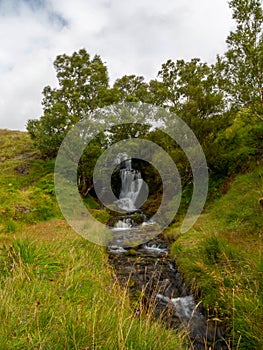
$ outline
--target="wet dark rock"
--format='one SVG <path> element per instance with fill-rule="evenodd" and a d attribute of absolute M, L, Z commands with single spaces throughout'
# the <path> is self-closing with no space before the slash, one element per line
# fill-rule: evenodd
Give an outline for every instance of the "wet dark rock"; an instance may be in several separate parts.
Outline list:
<path fill-rule="evenodd" d="M 190 344 L 190 348 L 196 350 L 212 349 L 217 350 L 227 349 L 223 340 L 222 330 L 216 322 L 206 319 L 202 309 L 195 301 L 193 296 L 181 277 L 176 265 L 169 257 L 169 247 L 163 236 L 159 235 L 147 243 L 131 249 L 120 248 L 118 254 L 116 249 L 109 248 L 109 259 L 115 270 L 117 277 L 121 284 L 128 286 L 131 298 L 135 298 L 139 294 L 144 294 L 145 308 L 150 308 L 154 315 L 162 320 L 169 328 L 186 330 L 189 334 Z"/>

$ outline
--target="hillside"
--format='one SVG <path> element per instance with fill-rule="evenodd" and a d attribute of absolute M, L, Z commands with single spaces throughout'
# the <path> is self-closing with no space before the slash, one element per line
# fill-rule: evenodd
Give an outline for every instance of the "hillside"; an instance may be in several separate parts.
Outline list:
<path fill-rule="evenodd" d="M 0 130 L 1 145 L 0 152 L 0 248 L 0 296 L 1 300 L 0 349 L 144 349 L 183 349 L 184 334 L 176 335 L 174 331 L 166 330 L 160 323 L 153 321 L 151 313 L 146 313 L 140 295 L 137 301 L 128 300 L 127 289 L 121 289 L 108 262 L 105 249 L 83 239 L 74 232 L 63 219 L 56 202 L 53 183 L 53 169 L 54 161 L 41 159 L 39 153 L 35 150 L 27 133 L 4 130 Z M 263 210 L 258 200 L 263 196 L 263 166 L 254 164 L 250 171 L 230 178 L 217 198 L 209 201 L 206 208 L 193 229 L 180 236 L 176 224 L 167 229 L 167 237 L 177 240 L 172 244 L 171 252 L 187 284 L 207 311 L 208 315 L 225 325 L 228 345 L 232 349 L 263 349 L 262 327 L 263 323 L 263 302 L 262 279 L 263 275 L 262 242 Z M 96 206 L 96 215 L 102 215 Z"/>
<path fill-rule="evenodd" d="M 263 209 L 260 200 L 263 194 L 263 165 L 256 167 L 246 174 L 238 175 L 229 186 L 227 193 L 206 208 L 205 213 L 201 216 L 193 229 L 178 238 L 172 247 L 173 254 L 185 279 L 202 301 L 203 305 L 207 308 L 209 314 L 225 322 L 227 327 L 232 349 L 263 349 L 263 336 L 262 332 L 263 322 L 263 261 L 262 257 L 263 241 L 262 237 L 263 219 Z"/>
<path fill-rule="evenodd" d="M 146 314 L 140 297 L 132 303 L 128 298 L 126 289 L 121 289 L 108 262 L 107 255 L 104 248 L 91 243 L 78 236 L 62 219 L 55 200 L 53 184 L 53 161 L 43 161 L 34 149 L 27 134 L 21 132 L 1 130 L 0 169 L 0 300 L 0 349 L 7 350 L 64 349 L 168 349 L 183 349 L 182 341 L 183 335 L 165 329 L 160 323 L 153 320 L 150 311 Z"/>
<path fill-rule="evenodd" d="M 0 148 L 0 167 L 1 171 L 0 176 L 1 193 L 0 194 L 0 232 L 4 233 L 15 232 L 25 225 L 31 224 L 60 215 L 54 198 L 53 173 L 53 161 L 45 161 L 40 158 L 39 154 L 33 147 L 31 140 L 27 134 L 19 131 L 14 131 L 0 130 L 1 147 Z"/>

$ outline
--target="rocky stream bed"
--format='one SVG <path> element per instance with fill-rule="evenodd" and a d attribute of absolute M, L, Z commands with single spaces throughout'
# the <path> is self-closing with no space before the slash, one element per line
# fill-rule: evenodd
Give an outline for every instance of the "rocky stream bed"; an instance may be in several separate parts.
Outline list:
<path fill-rule="evenodd" d="M 130 248 L 113 244 L 108 248 L 109 254 L 109 260 L 114 268 L 117 277 L 121 284 L 128 286 L 131 298 L 136 298 L 136 295 L 143 295 L 143 299 L 145 304 L 145 309 L 150 308 L 156 318 L 161 319 L 168 328 L 183 330 L 187 332 L 188 338 L 189 349 L 198 350 L 210 349 L 218 350 L 227 349 L 223 335 L 223 329 L 217 320 L 207 319 L 204 311 L 201 305 L 198 305 L 190 291 L 185 284 L 179 272 L 175 263 L 169 256 L 169 244 L 162 235 L 158 236 L 147 242 L 136 247 Z"/>

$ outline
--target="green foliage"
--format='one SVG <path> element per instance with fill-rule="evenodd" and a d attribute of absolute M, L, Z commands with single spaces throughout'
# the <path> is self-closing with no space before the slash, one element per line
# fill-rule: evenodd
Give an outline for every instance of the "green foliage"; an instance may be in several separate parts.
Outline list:
<path fill-rule="evenodd" d="M 49 173 L 51 174 L 48 174 L 37 181 L 35 182 L 35 186 L 41 189 L 41 192 L 46 194 L 49 195 L 55 195 L 54 182 L 54 177 L 53 173 Z"/>
<path fill-rule="evenodd" d="M 145 102 L 167 108 L 185 121 L 194 132 L 202 146 L 208 159 L 208 164 L 213 174 L 224 176 L 238 172 L 243 168 L 249 167 L 251 159 L 258 154 L 257 142 L 262 140 L 262 128 L 255 125 L 254 115 L 262 119 L 263 94 L 262 76 L 263 56 L 262 35 L 263 13 L 260 0 L 230 0 L 229 5 L 233 12 L 233 17 L 237 25 L 235 30 L 230 33 L 227 39 L 228 50 L 222 57 L 218 57 L 217 64 L 209 65 L 198 58 L 194 58 L 189 61 L 179 60 L 175 61 L 169 60 L 163 64 L 156 78 L 147 83 L 143 76 L 125 75 L 117 80 L 110 89 L 107 68 L 98 55 L 91 58 L 84 48 L 70 55 L 59 55 L 54 62 L 59 87 L 54 89 L 47 85 L 43 90 L 43 116 L 38 120 L 29 119 L 27 127 L 30 136 L 44 157 L 55 157 L 59 147 L 68 131 L 80 120 L 87 119 L 92 128 L 102 121 L 110 130 L 110 121 L 113 116 L 107 115 L 103 116 L 94 112 L 99 108 L 119 102 Z M 79 189 L 84 198 L 94 186 L 92 176 L 94 165 L 103 150 L 123 138 L 147 136 L 147 132 L 141 130 L 138 123 L 135 128 L 118 126 L 110 136 L 101 133 L 89 146 L 89 152 L 85 151 L 79 164 L 78 175 Z M 159 134 L 159 144 L 165 144 L 166 140 L 164 135 Z M 242 112 L 241 117 L 235 115 L 236 108 Z M 188 166 L 183 160 L 180 165 L 182 169 Z M 250 113 L 251 126 L 247 118 L 243 116 Z M 162 120 L 166 127 L 172 127 L 166 120 Z"/>
<path fill-rule="evenodd" d="M 133 219 L 137 226 L 138 225 L 139 225 L 143 223 L 144 219 L 143 215 L 140 213 L 134 213 L 132 219 L 133 217 Z"/>
<path fill-rule="evenodd" d="M 254 115 L 252 111 L 248 109 L 244 109 L 236 114 L 232 113 L 231 120 L 229 117 L 228 125 L 226 128 L 218 131 L 213 140 L 204 150 L 207 158 L 208 166 L 213 172 L 215 174 L 223 176 L 228 175 L 232 176 L 238 173 L 243 172 L 252 167 L 257 161 L 261 159 L 262 155 L 263 123 Z"/>
<path fill-rule="evenodd" d="M 97 54 L 92 60 L 84 48 L 78 51 L 80 52 L 75 52 L 70 56 L 64 54 L 57 57 L 54 63 L 55 68 L 59 85 L 59 88 L 52 89 L 49 85 L 43 89 L 43 116 L 38 120 L 30 119 L 27 124 L 27 129 L 37 147 L 45 157 L 55 157 L 60 145 L 70 128 L 83 118 L 89 118 L 90 112 L 97 108 L 114 102 L 114 97 L 108 84 L 108 77 L 107 68 Z"/>
<path fill-rule="evenodd" d="M 217 201 L 217 206 L 213 205 L 211 209 L 210 214 L 213 219 L 218 221 L 218 228 L 221 230 L 236 230 L 243 234 L 255 234 L 259 233 L 262 226 L 262 211 L 258 203 L 258 199 L 263 195 L 263 170 L 262 166 L 256 168 L 253 172 L 243 175 L 238 176 L 226 195 L 221 198 Z"/>
<path fill-rule="evenodd" d="M 179 60 L 175 61 L 169 60 L 163 64 L 156 79 L 147 83 L 142 76 L 126 75 L 116 80 L 111 89 L 109 85 L 107 68 L 98 55 L 91 58 L 84 48 L 70 56 L 65 54 L 57 57 L 54 63 L 59 86 L 56 90 L 47 85 L 43 91 L 43 116 L 38 120 L 29 120 L 27 127 L 30 136 L 44 157 L 54 158 L 66 134 L 78 121 L 85 119 L 89 121 L 87 128 L 84 133 L 93 134 L 99 122 L 104 125 L 108 133 L 101 133 L 92 141 L 84 152 L 79 162 L 78 175 L 79 190 L 83 197 L 87 196 L 93 188 L 93 170 L 98 158 L 105 149 L 122 139 L 133 137 L 150 137 L 166 148 L 179 164 L 184 185 L 191 182 L 190 169 L 186 159 L 182 157 L 178 145 L 167 145 L 167 137 L 160 133 L 143 128 L 140 124 L 114 126 L 114 130 L 109 126 L 115 122 L 113 114 L 97 112 L 99 108 L 119 102 L 145 102 L 167 108 L 185 121 L 194 132 L 204 150 L 213 177 L 221 176 L 225 177 L 246 170 L 262 152 L 257 145 L 262 141 L 262 127 L 253 120 L 255 115 L 261 119 L 262 107 L 262 25 L 263 21 L 261 4 L 258 0 L 233 0 L 228 3 L 233 11 L 233 17 L 237 24 L 236 30 L 230 33 L 227 40 L 228 50 L 223 57 L 218 58 L 217 65 L 209 65 L 198 58 L 194 58 L 189 61 Z M 172 127 L 172 122 L 163 118 L 164 129 Z M 158 176 L 153 177 L 154 188 L 159 184 Z M 241 114 L 237 116 L 234 107 L 238 107 Z M 46 191 L 52 193 L 53 188 L 46 188 Z M 69 150 L 68 162 L 72 155 Z"/>
<path fill-rule="evenodd" d="M 221 113 L 224 106 L 222 98 L 223 97 L 218 91 L 216 78 L 213 67 L 209 67 L 206 63 L 202 63 L 197 57 L 189 62 L 185 62 L 184 60 L 178 60 L 174 63 L 173 61 L 169 60 L 164 64 L 158 74 L 161 79 L 166 90 L 166 100 L 164 103 L 165 106 L 169 106 L 171 111 L 173 111 L 183 119 L 190 123 L 192 119 L 206 119 L 209 117 L 215 116 Z"/>
<path fill-rule="evenodd" d="M 91 212 L 93 216 L 94 217 L 99 221 L 104 224 L 107 224 L 110 219 L 111 219 L 111 215 L 105 210 L 98 210 L 94 209 L 92 210 L 91 211 Z"/>
<path fill-rule="evenodd" d="M 83 197 L 85 198 L 93 187 L 93 176 L 94 168 L 99 157 L 103 152 L 103 147 L 99 139 L 99 137 L 95 138 L 97 139 L 91 141 L 86 148 L 83 153 L 78 163 L 78 174 L 79 182 L 78 180 L 79 186 L 79 190 Z"/>
<path fill-rule="evenodd" d="M 231 31 L 227 39 L 228 50 L 223 57 L 218 58 L 218 66 L 222 73 L 222 78 L 221 82 L 227 94 L 226 98 L 230 99 L 232 106 L 237 107 L 251 107 L 258 117 L 262 120 L 263 106 L 263 82 L 262 78 L 263 56 L 263 17 L 262 4 L 260 0 L 232 0 L 228 3 L 233 12 L 233 17 L 237 25 L 235 31 Z"/>
<path fill-rule="evenodd" d="M 33 144 L 31 139 L 29 135 L 23 132 L 19 131 L 12 131 L 0 129 L 0 137 L 1 141 L 0 146 L 0 160 L 1 162 L 16 158 L 17 160 L 29 157 L 33 157 L 37 153 L 35 149 L 32 148 Z"/>
<path fill-rule="evenodd" d="M 182 200 L 178 220 L 187 208 L 192 194 L 192 175 L 189 163 L 180 148 L 159 130 L 152 131 L 137 124 L 110 128 L 113 116 L 106 115 L 100 121 L 95 109 L 118 102 L 146 102 L 168 108 L 185 121 L 195 133 L 206 155 L 210 174 L 210 199 L 218 199 L 215 203 L 210 201 L 195 228 L 180 237 L 172 246 L 172 251 L 187 282 L 201 299 L 211 316 L 218 317 L 226 322 L 229 343 L 232 349 L 258 349 L 263 347 L 262 332 L 263 317 L 262 312 L 262 209 L 258 204 L 258 198 L 262 196 L 262 160 L 263 122 L 263 90 L 262 69 L 263 65 L 262 6 L 259 0 L 229 0 L 237 26 L 227 37 L 228 52 L 217 58 L 217 64 L 210 66 L 199 59 L 168 61 L 162 65 L 157 78 L 146 83 L 143 76 L 126 75 L 116 81 L 111 89 L 109 85 L 107 68 L 98 55 L 93 58 L 83 49 L 70 55 L 59 55 L 54 63 L 59 87 L 54 89 L 48 86 L 43 89 L 43 116 L 38 120 L 29 120 L 27 126 L 30 136 L 44 158 L 56 156 L 59 147 L 68 131 L 80 120 L 87 117 L 91 131 L 99 121 L 107 124 L 108 134 L 99 134 L 84 152 L 79 162 L 78 172 L 79 188 L 85 203 L 94 216 L 105 224 L 110 216 L 106 210 L 101 210 L 90 195 L 93 189 L 93 169 L 102 151 L 121 139 L 136 137 L 146 138 L 163 147 L 177 165 L 183 184 Z M 87 242 L 63 242 L 65 249 L 49 245 L 47 249 L 29 242 L 15 241 L 5 251 L 1 262 L 4 273 L 0 276 L 1 298 L 0 348 L 13 349 L 55 348 L 60 349 L 84 348 L 141 349 L 178 348 L 178 339 L 147 319 L 133 317 L 127 298 L 110 279 L 111 271 L 105 269 L 105 256 L 103 251 Z M 54 199 L 53 162 L 40 160 L 28 137 L 16 132 L 0 131 L 1 140 L 0 153 L 1 186 L 0 203 L 0 232 L 17 234 L 24 225 L 60 216 L 59 211 Z M 144 210 L 155 213 L 163 193 L 159 172 L 137 160 L 135 165 L 141 168 L 144 177 L 151 179 L 150 195 Z M 38 271 L 45 267 L 55 277 L 39 281 Z M 49 250 L 60 254 L 57 260 L 49 256 Z M 163 165 L 164 160 L 156 153 L 155 158 Z M 171 125 L 164 119 L 164 130 Z"/>
<path fill-rule="evenodd" d="M 114 84 L 114 90 L 115 88 L 117 95 L 118 93 L 118 102 L 137 102 L 141 101 L 143 102 L 147 102 L 148 90 L 148 84 L 144 81 L 144 77 L 140 76 L 130 75 L 128 76 L 126 75 L 121 78 L 116 80 Z"/>
<path fill-rule="evenodd" d="M 204 249 L 204 255 L 210 265 L 211 264 L 218 263 L 220 259 L 220 256 L 222 252 L 221 243 L 217 237 L 215 236 L 211 236 L 206 239 Z"/>

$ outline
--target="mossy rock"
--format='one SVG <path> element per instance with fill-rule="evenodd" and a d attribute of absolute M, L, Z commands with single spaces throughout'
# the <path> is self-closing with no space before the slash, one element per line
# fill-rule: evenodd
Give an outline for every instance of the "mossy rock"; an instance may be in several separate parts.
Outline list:
<path fill-rule="evenodd" d="M 136 255 L 136 250 L 134 249 L 130 249 L 126 251 L 125 254 L 125 255 L 134 256 Z"/>

